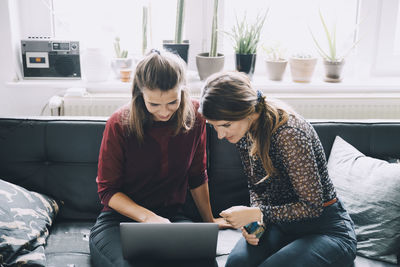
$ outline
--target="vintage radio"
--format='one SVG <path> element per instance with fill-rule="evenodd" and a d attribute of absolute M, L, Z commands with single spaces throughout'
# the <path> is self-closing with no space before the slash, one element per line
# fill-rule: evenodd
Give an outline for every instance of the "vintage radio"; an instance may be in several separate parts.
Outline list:
<path fill-rule="evenodd" d="M 44 40 L 29 40 L 21 40 L 22 63 L 23 67 L 23 73 L 24 79 L 81 79 L 80 55 L 79 48 L 79 41 L 66 41 Z"/>

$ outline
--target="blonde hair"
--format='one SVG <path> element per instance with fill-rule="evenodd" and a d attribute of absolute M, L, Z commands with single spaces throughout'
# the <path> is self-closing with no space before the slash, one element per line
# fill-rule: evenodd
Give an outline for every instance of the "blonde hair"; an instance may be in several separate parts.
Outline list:
<path fill-rule="evenodd" d="M 253 143 L 251 150 L 251 155 L 257 155 L 261 160 L 263 166 L 267 173 L 263 180 L 278 173 L 269 155 L 269 151 L 271 143 L 271 138 L 274 132 L 282 125 L 288 121 L 291 111 L 283 107 L 272 101 L 267 101 L 264 96 L 258 96 L 256 91 L 252 87 L 249 79 L 245 74 L 237 72 L 216 73 L 208 78 L 202 92 L 199 110 L 206 119 L 213 120 L 238 121 L 246 118 L 253 114 L 258 113 L 258 118 L 250 125 L 249 133 Z"/>
<path fill-rule="evenodd" d="M 180 106 L 171 119 L 173 121 L 174 135 L 177 135 L 181 131 L 185 132 L 189 130 L 193 127 L 195 119 L 195 111 L 189 95 L 186 90 L 186 64 L 181 58 L 169 52 L 161 52 L 154 50 L 144 57 L 137 65 L 133 82 L 132 93 L 132 97 L 128 122 L 129 133 L 134 134 L 141 144 L 144 139 L 144 127 L 152 124 L 153 120 L 152 116 L 147 109 L 143 97 L 143 89 L 167 91 L 179 86 L 181 89 L 181 99 Z"/>

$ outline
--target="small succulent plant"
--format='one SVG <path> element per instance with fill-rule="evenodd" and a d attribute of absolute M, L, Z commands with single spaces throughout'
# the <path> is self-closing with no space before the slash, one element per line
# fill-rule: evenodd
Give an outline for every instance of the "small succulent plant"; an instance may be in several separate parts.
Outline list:
<path fill-rule="evenodd" d="M 267 45 L 262 45 L 262 48 L 266 55 L 266 58 L 271 61 L 281 61 L 286 60 L 285 52 L 286 54 L 286 51 L 278 42 Z"/>

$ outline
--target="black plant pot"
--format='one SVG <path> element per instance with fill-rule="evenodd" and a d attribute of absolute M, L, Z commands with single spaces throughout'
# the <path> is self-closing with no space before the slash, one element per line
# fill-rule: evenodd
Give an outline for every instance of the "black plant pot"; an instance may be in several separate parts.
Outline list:
<path fill-rule="evenodd" d="M 180 56 L 187 64 L 188 61 L 189 40 L 184 40 L 182 44 L 173 43 L 173 41 L 171 40 L 164 40 L 163 43 L 163 47 L 164 49 L 169 51 Z"/>
<path fill-rule="evenodd" d="M 235 60 L 236 68 L 239 72 L 243 72 L 247 74 L 250 78 L 253 76 L 255 67 L 256 59 L 256 54 L 236 54 Z"/>

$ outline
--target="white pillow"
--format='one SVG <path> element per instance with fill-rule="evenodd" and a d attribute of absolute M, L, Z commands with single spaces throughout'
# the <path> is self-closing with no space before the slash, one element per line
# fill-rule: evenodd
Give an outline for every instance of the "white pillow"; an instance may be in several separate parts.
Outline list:
<path fill-rule="evenodd" d="M 338 197 L 344 204 L 355 224 L 355 229 L 357 236 L 358 243 L 357 248 L 357 254 L 366 257 L 397 264 L 396 254 L 400 251 L 400 164 L 392 163 L 366 156 L 337 135 L 332 148 L 328 163 L 328 168 L 329 174 L 337 191 Z"/>

